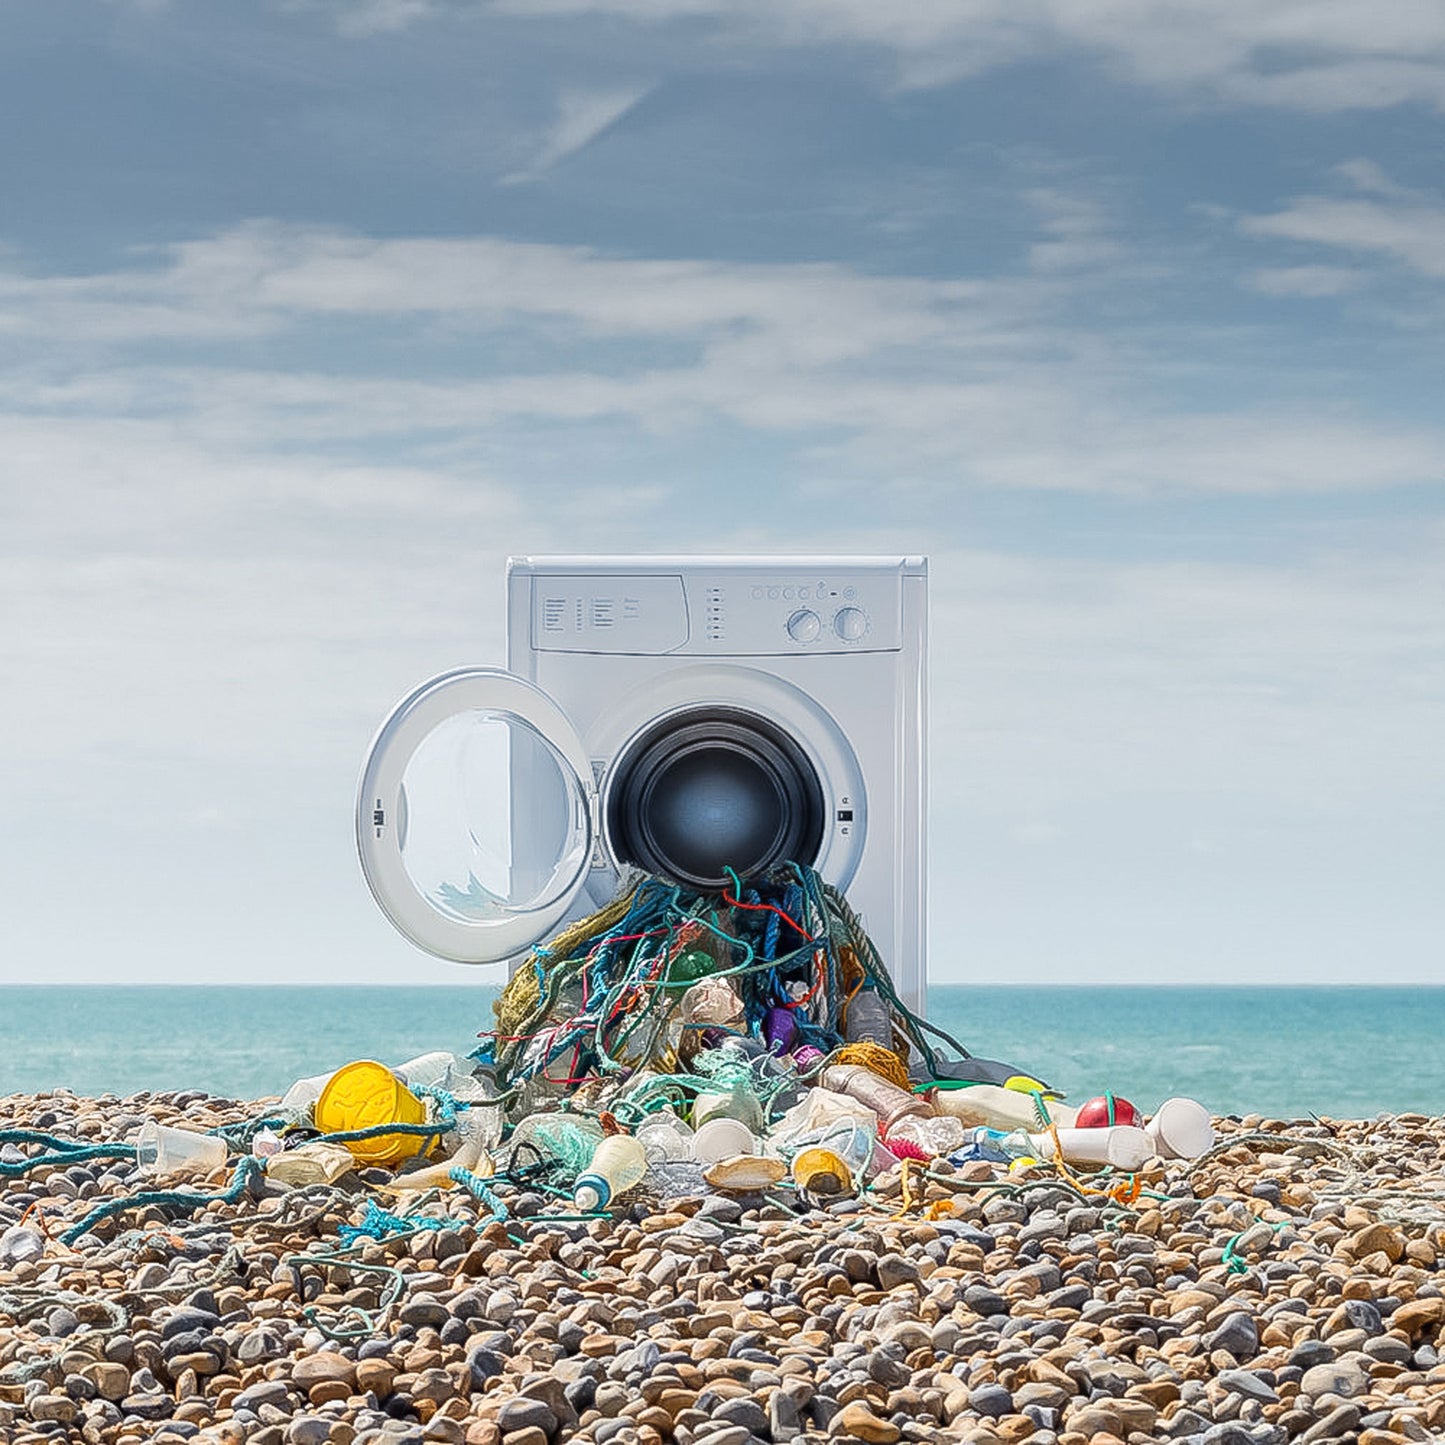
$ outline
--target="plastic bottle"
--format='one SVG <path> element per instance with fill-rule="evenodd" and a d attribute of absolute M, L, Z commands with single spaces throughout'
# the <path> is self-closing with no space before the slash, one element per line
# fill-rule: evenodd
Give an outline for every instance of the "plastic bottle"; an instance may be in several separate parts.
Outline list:
<path fill-rule="evenodd" d="M 693 1131 L 669 1108 L 647 1116 L 636 1129 L 635 1138 L 642 1144 L 649 1166 L 691 1159 Z"/>
<path fill-rule="evenodd" d="M 927 1097 L 936 1112 L 957 1118 L 966 1126 L 981 1126 L 1008 1131 L 1016 1129 L 1037 1130 L 1041 1125 L 1032 1095 L 999 1086 L 980 1084 L 954 1089 L 933 1089 Z M 1052 1122 L 1063 1127 L 1072 1127 L 1077 1111 L 1055 1100 L 1044 1100 Z"/>
<path fill-rule="evenodd" d="M 314 1106 L 332 1075 L 328 1073 L 296 1080 L 288 1089 L 280 1101 L 279 1111 L 300 1119 L 309 1119 Z"/>
<path fill-rule="evenodd" d="M 625 1192 L 641 1181 L 647 1171 L 647 1158 L 642 1144 L 633 1136 L 619 1134 L 606 1137 L 598 1144 L 586 1172 L 577 1179 L 574 1191 L 574 1205 L 579 1211 L 588 1212 L 603 1208 L 615 1197 Z"/>
<path fill-rule="evenodd" d="M 398 1066 L 395 1070 L 410 1088 L 434 1087 L 444 1091 L 460 1101 L 468 1102 L 485 1100 L 496 1093 L 495 1088 L 488 1088 L 485 1080 L 474 1073 L 472 1062 L 447 1051 L 435 1051 L 417 1057 Z"/>
<path fill-rule="evenodd" d="M 908 1114 L 900 1119 L 887 1133 L 886 1143 L 891 1145 L 896 1141 L 911 1143 L 921 1149 L 931 1158 L 946 1157 L 963 1148 L 969 1137 L 969 1132 L 961 1121 L 947 1114 L 929 1118 Z"/>
<path fill-rule="evenodd" d="M 834 1065 L 823 1071 L 821 1082 L 826 1089 L 846 1094 L 864 1104 L 877 1115 L 884 1135 L 900 1119 L 908 1115 L 932 1116 L 934 1110 L 926 1100 L 903 1089 L 860 1065 Z"/>
<path fill-rule="evenodd" d="M 864 988 L 847 1003 L 845 1019 L 845 1037 L 849 1043 L 871 1042 L 891 1049 L 893 1042 L 893 1023 L 891 1007 L 876 989 Z"/>

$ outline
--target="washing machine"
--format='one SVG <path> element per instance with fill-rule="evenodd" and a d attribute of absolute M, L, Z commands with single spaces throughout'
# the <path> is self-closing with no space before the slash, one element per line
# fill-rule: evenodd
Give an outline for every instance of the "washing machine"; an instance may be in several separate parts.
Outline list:
<path fill-rule="evenodd" d="M 611 899 L 630 870 L 640 869 L 697 889 L 722 889 L 731 870 L 748 877 L 789 859 L 808 864 L 845 894 L 879 949 L 904 1004 L 921 1015 L 926 996 L 926 559 L 919 557 L 558 557 L 511 558 L 506 583 L 507 668 L 465 667 L 426 681 L 398 704 L 372 743 L 358 793 L 357 836 L 364 876 L 384 913 L 413 944 L 439 957 L 466 963 L 513 961 L 575 918 Z"/>

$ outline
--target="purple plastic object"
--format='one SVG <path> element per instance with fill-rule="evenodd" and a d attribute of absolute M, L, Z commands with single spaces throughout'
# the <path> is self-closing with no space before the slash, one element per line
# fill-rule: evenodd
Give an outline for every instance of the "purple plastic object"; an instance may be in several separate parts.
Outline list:
<path fill-rule="evenodd" d="M 789 1052 L 798 1037 L 797 1023 L 792 1011 L 781 1007 L 773 1007 L 764 1014 L 761 1025 L 761 1036 L 770 1051 L 780 1054 Z"/>
<path fill-rule="evenodd" d="M 808 1044 L 803 1044 L 796 1049 L 793 1054 L 794 1063 L 800 1071 L 806 1071 L 815 1067 L 824 1057 L 822 1051 Z"/>

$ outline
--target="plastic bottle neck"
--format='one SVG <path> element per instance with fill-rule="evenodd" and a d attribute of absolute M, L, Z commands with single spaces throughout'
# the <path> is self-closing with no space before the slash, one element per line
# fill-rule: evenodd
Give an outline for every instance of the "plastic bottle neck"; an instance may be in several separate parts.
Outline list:
<path fill-rule="evenodd" d="M 588 1212 L 601 1209 L 610 1201 L 611 1189 L 606 1179 L 596 1173 L 588 1173 L 579 1177 L 574 1188 L 574 1205 L 579 1211 Z"/>

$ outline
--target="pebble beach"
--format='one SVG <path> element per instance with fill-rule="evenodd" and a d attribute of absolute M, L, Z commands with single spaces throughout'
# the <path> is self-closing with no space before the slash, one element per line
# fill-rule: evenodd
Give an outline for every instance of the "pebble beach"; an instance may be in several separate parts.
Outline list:
<path fill-rule="evenodd" d="M 288 1190 L 259 1178 L 239 1199 L 187 1213 L 153 1205 L 108 1219 L 67 1246 L 57 1238 L 97 1204 L 146 1186 L 126 1157 L 23 1169 L 11 1147 L 11 1177 L 0 1179 L 0 1232 L 42 1221 L 44 1253 L 0 1264 L 0 1438 L 18 1445 L 196 1440 L 234 1445 L 378 1445 L 425 1440 L 490 1445 L 821 1445 L 825 1441 L 1136 1445 L 1160 1439 L 1223 1445 L 1434 1440 L 1445 1430 L 1445 1367 L 1436 1352 L 1445 1309 L 1438 1268 L 1445 1241 L 1445 1130 L 1440 1120 L 1408 1114 L 1362 1121 L 1218 1119 L 1216 1148 L 1192 1163 L 1157 1164 L 1135 1179 L 1137 1197 L 1046 1168 L 1007 1172 L 984 1163 L 889 1171 L 864 1194 L 817 1209 L 783 1188 L 756 1195 L 623 1196 L 606 1219 L 580 1219 L 543 1195 L 498 1185 L 506 1220 L 461 1188 L 421 1200 L 435 1226 L 342 1249 L 337 1227 L 354 1222 L 389 1172 L 363 1168 L 331 1185 Z M 61 1090 L 0 1100 L 0 1124 L 97 1142 L 132 1141 L 146 1117 L 202 1130 L 250 1119 L 266 1106 L 191 1093 L 86 1099 Z M 220 1170 L 195 1188 L 219 1192 L 229 1176 Z"/>

